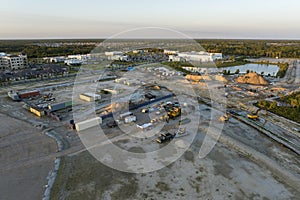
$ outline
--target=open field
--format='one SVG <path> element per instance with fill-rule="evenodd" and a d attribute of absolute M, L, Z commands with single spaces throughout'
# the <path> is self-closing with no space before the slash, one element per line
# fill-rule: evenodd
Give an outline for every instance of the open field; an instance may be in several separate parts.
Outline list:
<path fill-rule="evenodd" d="M 42 158 L 56 151 L 56 145 L 54 141 L 41 133 L 41 131 L 27 123 L 4 115 L 0 113 L 0 131 L 1 129 L 0 138 L 1 138 L 0 143 L 1 152 L 0 157 L 0 174 L 1 178 L 0 183 L 0 199 L 12 200 L 15 199 L 26 199 L 30 200 L 35 199 L 41 199 L 43 196 L 44 186 L 48 183 L 46 178 L 53 167 L 53 159 L 44 159 L 39 162 L 34 162 L 29 165 L 22 165 L 28 161 Z M 13 166 L 16 165 L 20 166 L 16 168 L 7 168 L 7 166 Z"/>
<path fill-rule="evenodd" d="M 259 131 L 234 118 L 230 118 L 224 125 L 220 139 L 208 156 L 203 159 L 199 158 L 198 153 L 208 130 L 210 121 L 219 122 L 219 117 L 226 114 L 220 111 L 224 102 L 213 99 L 216 103 L 213 107 L 200 103 L 196 103 L 197 96 L 212 98 L 204 83 L 191 84 L 184 80 L 175 81 L 178 75 L 164 76 L 152 69 L 155 65 L 148 65 L 136 71 L 134 77 L 138 83 L 150 81 L 155 77 L 155 84 L 175 88 L 178 99 L 187 104 L 183 110 L 182 118 L 186 117 L 187 113 L 196 113 L 200 115 L 200 124 L 198 130 L 185 137 L 176 140 L 186 141 L 195 136 L 192 146 L 178 160 L 164 168 L 154 172 L 139 174 L 133 174 L 117 171 L 106 166 L 98 161 L 87 152 L 76 132 L 67 128 L 66 124 L 75 112 L 80 112 L 84 118 L 93 113 L 99 114 L 108 109 L 112 95 L 101 94 L 102 99 L 95 104 L 82 101 L 78 99 L 78 95 L 73 96 L 77 102 L 71 111 L 59 111 L 63 118 L 58 122 L 46 116 L 41 118 L 35 116 L 23 107 L 23 102 L 13 102 L 7 98 L 5 93 L 1 93 L 1 113 L 6 113 L 10 116 L 0 115 L 0 128 L 7 131 L 1 133 L 1 174 L 0 189 L 4 199 L 19 199 L 22 192 L 26 191 L 29 199 L 40 199 L 47 183 L 47 176 L 53 167 L 54 157 L 62 157 L 60 169 L 51 194 L 51 199 L 223 199 L 295 199 L 299 196 L 300 164 L 299 155 L 282 146 Z M 123 149 L 134 152 L 146 152 L 159 149 L 164 146 L 155 142 L 157 134 L 150 137 L 138 136 L 147 134 L 138 130 L 134 123 L 112 128 L 107 128 L 106 124 L 110 119 L 105 119 L 102 128 L 105 134 L 114 144 Z M 143 96 L 143 88 L 138 84 L 127 85 L 122 83 L 116 83 L 112 80 L 98 83 L 95 87 L 91 84 L 95 75 L 95 81 L 99 74 L 95 73 L 90 79 L 91 82 L 83 82 L 79 85 L 85 90 L 100 90 L 104 88 L 113 88 L 120 92 L 118 100 L 130 96 L 132 101 L 139 101 L 139 96 Z M 37 83 L 25 86 L 13 86 L 6 89 L 16 90 L 48 87 L 43 92 L 52 92 L 57 102 L 72 100 L 73 85 L 70 80 L 62 80 L 58 83 L 50 82 L 42 84 Z M 258 97 L 249 94 L 246 90 L 248 86 L 234 83 L 230 84 L 231 77 L 226 92 L 230 93 L 228 100 L 228 106 L 239 111 L 238 102 L 248 105 Z M 262 115 L 258 123 L 265 124 L 267 129 L 284 134 L 286 130 L 295 143 L 299 144 L 299 138 L 290 131 L 288 127 L 281 127 L 276 117 Z M 132 111 L 138 118 L 138 123 L 145 123 L 157 115 L 141 113 L 141 109 L 155 105 L 153 103 Z M 59 153 L 53 140 L 41 133 L 46 130 L 56 133 L 63 144 L 63 148 Z M 172 121 L 167 125 L 163 122 L 159 122 L 157 126 L 178 127 L 179 118 Z M 183 84 L 192 85 L 195 95 L 186 95 L 186 89 Z M 168 90 L 161 89 L 157 91 L 150 91 L 158 96 L 164 96 L 169 94 Z M 104 135 L 97 140 L 98 148 L 105 147 Z M 213 81 L 212 87 L 216 93 L 221 93 L 223 89 L 218 89 L 218 85 Z M 261 92 L 261 97 L 266 97 L 270 89 L 275 85 Z M 129 79 L 132 74 L 118 74 Z M 173 97 L 163 101 L 178 101 Z M 123 134 L 130 129 L 134 134 Z M 40 99 L 28 100 L 34 104 Z M 289 123 L 297 128 L 299 124 Z M 129 96 L 135 91 L 136 95 Z M 100 74 L 105 73 L 99 69 Z M 284 84 L 287 90 L 290 88 Z M 215 115 L 211 115 L 214 110 Z M 14 192 L 11 188 L 19 192 Z"/>

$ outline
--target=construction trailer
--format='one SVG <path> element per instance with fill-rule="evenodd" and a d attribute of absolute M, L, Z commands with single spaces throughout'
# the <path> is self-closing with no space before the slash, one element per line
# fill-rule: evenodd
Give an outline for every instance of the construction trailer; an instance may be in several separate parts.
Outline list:
<path fill-rule="evenodd" d="M 82 93 L 84 94 L 80 94 L 79 97 L 80 99 L 85 101 L 90 102 L 97 101 L 101 99 L 101 95 L 92 93 Z"/>
<path fill-rule="evenodd" d="M 152 129 L 153 124 L 151 123 L 147 123 L 142 125 L 137 124 L 137 127 L 143 130 L 148 130 Z"/>
<path fill-rule="evenodd" d="M 75 129 L 78 131 L 82 131 L 93 127 L 98 126 L 102 124 L 102 118 L 100 117 L 97 117 L 90 119 L 76 123 L 75 124 Z"/>
<path fill-rule="evenodd" d="M 40 117 L 44 116 L 45 115 L 45 111 L 41 110 L 31 107 L 30 108 L 30 112 Z"/>
<path fill-rule="evenodd" d="M 113 89 L 109 89 L 107 88 L 102 90 L 104 93 L 116 94 L 118 94 L 118 91 Z"/>
<path fill-rule="evenodd" d="M 132 115 L 131 115 L 129 116 L 128 116 L 124 118 L 124 122 L 127 123 L 135 122 L 137 120 L 136 116 Z"/>
<path fill-rule="evenodd" d="M 132 116 L 134 114 L 131 112 L 126 112 L 119 115 L 119 116 L 122 120 L 129 116 Z"/>

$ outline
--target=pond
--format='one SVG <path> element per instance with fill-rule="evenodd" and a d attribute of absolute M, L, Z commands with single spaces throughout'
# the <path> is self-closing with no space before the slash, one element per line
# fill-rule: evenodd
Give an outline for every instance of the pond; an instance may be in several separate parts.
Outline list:
<path fill-rule="evenodd" d="M 279 68 L 277 65 L 267 64 L 260 64 L 251 63 L 243 65 L 229 67 L 219 68 L 196 68 L 186 68 L 186 70 L 189 70 L 193 72 L 208 73 L 213 73 L 220 72 L 220 73 L 224 70 L 228 71 L 229 69 L 231 73 L 235 73 L 238 68 L 240 72 L 239 73 L 243 74 L 247 73 L 248 69 L 249 71 L 253 71 L 259 74 L 261 74 L 263 71 L 265 76 L 266 75 L 270 74 L 272 76 L 276 76 L 277 72 L 278 72 Z"/>
<path fill-rule="evenodd" d="M 219 68 L 220 72 L 221 72 L 224 70 L 230 70 L 231 74 L 232 73 L 236 72 L 237 69 L 239 69 L 240 73 L 247 73 L 247 70 L 257 72 L 255 73 L 261 74 L 263 71 L 264 75 L 266 75 L 270 74 L 271 76 L 275 76 L 277 73 L 279 69 L 280 68 L 276 65 L 260 64 L 249 63 L 249 64 L 242 65 L 238 66 L 228 67 L 223 68 Z"/>

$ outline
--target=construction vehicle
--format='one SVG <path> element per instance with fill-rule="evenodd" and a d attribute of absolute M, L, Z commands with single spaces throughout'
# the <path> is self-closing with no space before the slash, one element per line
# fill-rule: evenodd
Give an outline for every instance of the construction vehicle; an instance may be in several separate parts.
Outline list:
<path fill-rule="evenodd" d="M 106 124 L 108 126 L 106 127 L 113 128 L 117 126 L 117 122 L 113 120 L 113 121 L 110 122 Z"/>
<path fill-rule="evenodd" d="M 156 141 L 159 143 L 163 143 L 167 141 L 171 141 L 173 138 L 174 140 L 175 134 L 167 133 L 166 134 L 162 134 L 158 137 Z"/>
<path fill-rule="evenodd" d="M 174 119 L 179 116 L 181 115 L 181 108 L 179 107 L 173 107 L 172 109 L 167 112 L 168 116 L 172 119 Z"/>
<path fill-rule="evenodd" d="M 257 120 L 259 120 L 258 112 L 262 109 L 260 108 L 255 111 L 257 112 L 253 112 L 252 114 L 249 114 L 247 115 L 248 119 Z"/>
<path fill-rule="evenodd" d="M 188 135 L 188 131 L 187 133 L 186 128 L 179 128 L 177 132 L 176 130 L 175 136 L 176 138 L 181 137 Z"/>
<path fill-rule="evenodd" d="M 247 115 L 248 119 L 258 120 L 259 119 L 258 115 L 254 114 L 249 114 Z"/>
<path fill-rule="evenodd" d="M 227 114 L 224 115 L 219 118 L 219 120 L 222 122 L 227 122 L 229 119 L 229 115 Z"/>

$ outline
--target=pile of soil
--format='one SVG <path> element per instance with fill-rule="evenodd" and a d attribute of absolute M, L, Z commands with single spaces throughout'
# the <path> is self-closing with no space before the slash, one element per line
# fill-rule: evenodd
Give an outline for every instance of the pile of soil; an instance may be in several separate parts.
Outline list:
<path fill-rule="evenodd" d="M 250 72 L 250 73 L 244 75 L 237 78 L 236 81 L 238 83 L 242 83 L 256 85 L 268 85 L 269 83 L 260 75 L 254 72 Z"/>

